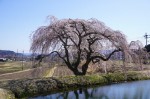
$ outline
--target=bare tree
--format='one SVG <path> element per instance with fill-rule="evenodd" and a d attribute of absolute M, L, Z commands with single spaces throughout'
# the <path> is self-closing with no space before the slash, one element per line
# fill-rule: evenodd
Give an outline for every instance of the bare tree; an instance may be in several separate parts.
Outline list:
<path fill-rule="evenodd" d="M 40 52 L 44 54 L 46 54 L 50 53 L 49 55 L 55 54 L 61 58 L 72 72 L 76 75 L 85 75 L 87 71 L 89 63 L 91 62 L 96 63 L 101 60 L 106 61 L 110 59 L 110 58 L 115 52 L 124 51 L 128 50 L 128 47 L 125 35 L 118 31 L 115 31 L 104 25 L 101 21 L 94 19 L 85 20 L 81 19 L 67 19 L 57 20 L 54 16 L 51 20 L 50 24 L 47 26 L 42 26 L 36 30 L 34 34 L 32 36 L 32 40 L 31 51 L 36 52 Z M 103 51 L 109 51 L 109 54 L 105 55 Z"/>

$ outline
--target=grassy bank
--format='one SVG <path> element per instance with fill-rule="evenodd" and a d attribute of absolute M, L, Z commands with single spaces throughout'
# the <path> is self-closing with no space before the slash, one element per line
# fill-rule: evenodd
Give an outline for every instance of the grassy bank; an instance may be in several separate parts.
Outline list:
<path fill-rule="evenodd" d="M 0 87 L 0 99 L 15 99 L 15 97 L 13 93 L 11 92 L 13 91 L 2 89 Z"/>
<path fill-rule="evenodd" d="M 59 77 L 55 77 L 36 79 L 29 79 L 15 80 L 0 82 L 0 87 L 3 88 L 11 90 L 15 95 L 17 98 L 33 96 L 35 95 L 48 94 L 57 92 L 62 91 L 77 89 L 83 87 L 90 87 L 95 85 L 99 85 L 100 86 L 114 83 L 119 82 L 129 81 L 144 80 L 149 79 L 149 77 L 147 76 L 145 76 L 138 72 L 128 72 L 126 76 L 122 73 L 112 73 L 99 75 L 95 75 L 77 76 L 73 76 Z"/>

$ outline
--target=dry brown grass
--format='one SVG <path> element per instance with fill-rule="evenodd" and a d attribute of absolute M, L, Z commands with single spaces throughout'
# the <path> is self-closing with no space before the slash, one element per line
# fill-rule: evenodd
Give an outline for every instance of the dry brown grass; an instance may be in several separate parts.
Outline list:
<path fill-rule="evenodd" d="M 56 67 L 56 69 L 54 69 L 53 74 L 50 75 L 53 76 L 57 76 L 61 77 L 63 76 L 74 75 L 72 71 L 68 69 L 68 67 L 64 65 L 62 65 L 56 64 L 52 66 L 52 64 L 48 63 L 42 63 L 42 66 L 41 66 L 37 68 L 32 68 L 31 63 L 28 63 L 24 64 L 24 69 L 22 72 L 21 63 L 19 62 L 7 62 L 5 63 L 0 63 L 0 80 L 13 79 L 31 78 L 44 77 L 48 77 L 44 75 L 48 75 L 53 67 Z M 104 68 L 107 68 L 107 71 L 110 72 L 123 72 L 122 63 L 122 61 L 108 61 L 106 62 L 101 62 L 101 64 L 90 64 L 87 73 L 87 75 L 101 73 L 105 73 Z M 132 63 L 128 63 L 128 66 L 126 66 L 126 70 L 129 71 L 139 71 L 139 66 L 136 65 Z M 150 65 L 143 65 L 144 69 L 144 70 L 140 72 L 142 72 L 146 75 L 150 75 Z"/>
<path fill-rule="evenodd" d="M 1 74 L 0 76 L 0 80 L 9 80 L 14 79 L 12 80 L 16 79 L 31 78 L 36 78 L 43 77 L 43 76 L 45 73 L 47 69 L 48 71 L 49 67 L 38 67 L 38 68 L 23 70 L 25 71 L 20 71 L 11 73 Z"/>
<path fill-rule="evenodd" d="M 57 76 L 62 77 L 62 76 L 75 75 L 73 73 L 70 69 L 69 70 L 67 66 L 60 66 L 56 68 L 54 72 L 53 76 Z"/>
<path fill-rule="evenodd" d="M 19 61 L 13 61 L 11 62 L 0 62 L 0 80 L 16 79 L 28 78 L 32 78 L 43 77 L 44 74 L 46 70 L 50 69 L 51 67 L 45 63 L 42 64 L 42 66 L 36 68 L 32 68 L 33 63 L 31 62 L 23 62 L 23 63 Z M 23 65 L 23 70 L 22 71 L 22 67 Z"/>
<path fill-rule="evenodd" d="M 10 73 L 20 71 L 22 71 L 22 66 L 23 68 L 23 70 L 30 69 L 31 67 L 31 62 L 26 62 L 16 61 L 13 61 L 9 62 L 0 62 L 0 74 Z"/>

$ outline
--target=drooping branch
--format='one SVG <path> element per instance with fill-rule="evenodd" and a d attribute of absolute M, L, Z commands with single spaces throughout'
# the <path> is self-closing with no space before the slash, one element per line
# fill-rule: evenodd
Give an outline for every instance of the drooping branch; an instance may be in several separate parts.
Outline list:
<path fill-rule="evenodd" d="M 101 55 L 102 56 L 97 55 L 99 56 L 93 56 L 91 57 L 91 61 L 95 59 L 102 59 L 104 61 L 108 61 L 112 55 L 116 52 L 123 51 L 120 49 L 116 50 L 115 50 L 108 55 L 108 57 L 105 57 Z"/>

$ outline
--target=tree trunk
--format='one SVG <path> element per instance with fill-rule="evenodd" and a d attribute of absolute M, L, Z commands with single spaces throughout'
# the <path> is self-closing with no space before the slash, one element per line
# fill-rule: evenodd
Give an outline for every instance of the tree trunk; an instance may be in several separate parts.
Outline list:
<path fill-rule="evenodd" d="M 79 76 L 86 75 L 84 73 L 79 71 L 78 69 L 74 69 L 72 72 L 75 74 L 73 75 Z"/>
<path fill-rule="evenodd" d="M 123 70 L 125 78 L 126 81 L 127 79 L 127 68 L 126 70 L 127 62 L 127 56 L 126 52 L 123 52 L 122 59 L 123 57 Z"/>
<path fill-rule="evenodd" d="M 80 65 L 73 65 L 73 66 L 70 64 L 66 63 L 66 64 L 70 70 L 75 74 L 73 75 L 79 76 L 86 75 L 86 74 L 88 67 L 88 66 L 90 62 L 89 57 L 84 64 L 82 66 L 82 70 L 79 70 L 78 67 Z"/>
<path fill-rule="evenodd" d="M 82 67 L 82 74 L 85 75 L 87 71 L 88 67 L 88 64 L 84 64 Z"/>

